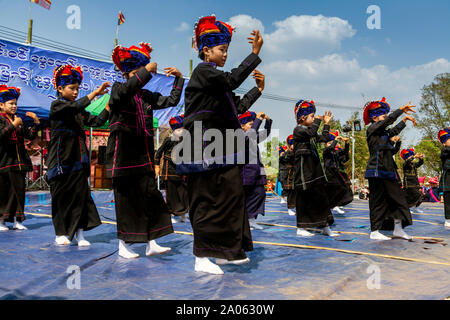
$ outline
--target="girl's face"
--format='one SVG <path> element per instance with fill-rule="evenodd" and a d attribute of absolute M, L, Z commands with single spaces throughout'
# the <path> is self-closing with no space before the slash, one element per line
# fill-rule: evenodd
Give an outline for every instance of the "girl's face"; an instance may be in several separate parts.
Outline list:
<path fill-rule="evenodd" d="M 7 101 L 4 103 L 0 103 L 1 110 L 7 114 L 9 115 L 13 115 L 16 114 L 17 110 L 17 99 L 13 99 L 8 101 Z"/>
<path fill-rule="evenodd" d="M 306 116 L 302 116 L 301 119 L 300 124 L 306 126 L 311 126 L 313 124 L 314 120 L 315 113 L 311 113 Z"/>
<path fill-rule="evenodd" d="M 252 125 L 253 125 L 253 121 L 250 121 L 243 125 L 241 125 L 242 129 L 246 132 L 251 129 Z"/>
<path fill-rule="evenodd" d="M 183 128 L 177 128 L 179 129 L 174 130 L 172 134 L 177 140 L 178 141 L 180 137 L 181 137 L 183 132 Z"/>
<path fill-rule="evenodd" d="M 67 85 L 63 87 L 59 85 L 57 89 L 63 98 L 71 101 L 75 101 L 77 99 L 79 92 L 79 88 L 80 84 L 78 83 L 73 84 Z"/>
<path fill-rule="evenodd" d="M 446 147 L 450 147 L 450 139 L 448 139 L 443 145 Z"/>
<path fill-rule="evenodd" d="M 212 47 L 213 48 L 204 47 L 203 50 L 205 57 L 205 61 L 215 63 L 217 66 L 222 67 L 225 65 L 227 58 L 227 54 L 229 45 L 227 44 L 222 44 L 224 45 L 220 45 Z"/>
<path fill-rule="evenodd" d="M 384 121 L 386 119 L 387 115 L 388 114 L 382 114 L 384 115 L 376 116 L 372 117 L 373 122 Z"/>

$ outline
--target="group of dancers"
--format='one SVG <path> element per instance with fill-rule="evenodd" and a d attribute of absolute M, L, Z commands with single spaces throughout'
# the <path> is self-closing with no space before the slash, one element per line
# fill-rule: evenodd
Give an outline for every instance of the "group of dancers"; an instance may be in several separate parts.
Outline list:
<path fill-rule="evenodd" d="M 199 19 L 194 28 L 196 44 L 201 62 L 194 70 L 185 91 L 185 113 L 170 120 L 172 132 L 155 154 L 154 141 L 153 110 L 175 107 L 180 101 L 185 81 L 177 68 L 164 68 L 165 74 L 175 77 L 169 97 L 143 88 L 157 71 L 157 64 L 150 61 L 151 46 L 147 42 L 127 48 L 119 46 L 113 50 L 112 59 L 125 78 L 125 82 L 105 83 L 86 96 L 78 99 L 83 73 L 80 67 L 65 65 L 55 68 L 53 83 L 58 96 L 50 108 L 51 138 L 48 147 L 47 173 L 52 201 L 52 217 L 57 245 L 69 245 L 74 237 L 79 246 L 90 246 L 83 233 L 98 226 L 101 222 L 88 185 L 90 171 L 84 126 L 99 127 L 109 121 L 110 134 L 107 145 L 107 173 L 112 177 L 119 244 L 119 256 L 129 259 L 140 256 L 130 247 L 131 243 L 146 243 L 146 255 L 162 254 L 172 249 L 157 245 L 156 240 L 173 232 L 171 214 L 185 221 L 188 213 L 194 236 L 195 271 L 223 274 L 220 265 L 249 263 L 246 253 L 254 248 L 250 230 L 262 228 L 255 220 L 264 213 L 266 176 L 257 145 L 267 137 L 273 122 L 266 114 L 248 111 L 265 89 L 265 76 L 255 68 L 262 62 L 259 56 L 264 40 L 257 29 L 248 36 L 251 51 L 239 66 L 228 72 L 219 70 L 227 61 L 233 28 L 212 15 Z M 317 116 L 314 101 L 301 100 L 294 106 L 296 126 L 286 145 L 280 149 L 280 172 L 290 214 L 296 214 L 298 237 L 312 237 L 311 228 L 321 228 L 327 236 L 338 236 L 330 228 L 334 222 L 332 210 L 352 202 L 353 194 L 343 165 L 348 159 L 348 139 L 330 130 L 331 112 Z M 409 207 L 418 204 L 414 190 L 406 198 L 400 186 L 393 156 L 400 149 L 395 137 L 405 128 L 407 121 L 416 122 L 410 114 L 415 108 L 408 104 L 392 112 L 385 98 L 365 104 L 364 113 L 370 156 L 365 175 L 369 181 L 370 199 L 371 239 L 390 239 L 379 231 L 394 229 L 394 236 L 411 239 L 402 229 L 412 223 Z M 1 85 L 0 90 L 0 222 L 0 231 L 10 230 L 4 222 L 14 222 L 14 229 L 24 229 L 25 174 L 33 168 L 24 146 L 24 139 L 33 139 L 40 125 L 39 119 L 32 112 L 25 115 L 33 119 L 33 126 L 25 125 L 16 114 L 20 89 Z M 441 183 L 445 201 L 446 224 L 450 222 L 450 128 L 439 131 L 439 139 L 443 146 L 442 153 L 443 171 Z M 84 110 L 93 99 L 110 91 L 110 100 L 105 109 L 96 117 Z M 207 129 L 221 132 L 223 139 L 223 152 L 207 153 L 215 142 L 205 136 Z M 183 156 L 183 161 L 174 158 L 173 150 L 180 141 L 190 144 L 192 150 L 201 150 Z M 251 75 L 257 85 L 240 98 L 233 92 Z M 415 189 L 416 165 L 404 155 L 408 163 L 407 188 Z M 244 147 L 236 144 L 236 137 L 225 134 L 231 129 L 255 134 L 246 136 Z M 158 175 L 164 180 L 166 201 L 157 187 Z M 322 162 L 318 150 L 319 143 L 326 143 Z M 394 128 L 388 129 L 403 113 L 407 114 Z M 194 138 L 184 141 L 184 131 Z M 196 144 L 195 135 L 201 135 L 200 145 Z M 247 160 L 243 164 L 236 159 L 243 157 Z M 259 129 L 265 120 L 264 130 Z M 318 132 L 323 121 L 322 133 Z"/>

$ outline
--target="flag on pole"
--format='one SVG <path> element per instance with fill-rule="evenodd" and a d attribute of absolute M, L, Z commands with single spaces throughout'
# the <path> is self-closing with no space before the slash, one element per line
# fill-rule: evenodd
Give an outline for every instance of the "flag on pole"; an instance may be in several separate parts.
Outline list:
<path fill-rule="evenodd" d="M 39 5 L 42 7 L 43 7 L 48 10 L 50 10 L 52 2 L 50 1 L 52 0 L 30 0 L 30 1 Z"/>
<path fill-rule="evenodd" d="M 125 22 L 125 18 L 122 12 L 120 11 L 119 10 L 118 25 L 124 24 L 123 23 Z"/>

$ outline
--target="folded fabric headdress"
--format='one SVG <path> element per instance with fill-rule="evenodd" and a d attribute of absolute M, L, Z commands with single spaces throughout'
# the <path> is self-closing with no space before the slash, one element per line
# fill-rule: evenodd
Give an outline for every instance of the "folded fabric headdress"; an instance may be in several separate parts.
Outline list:
<path fill-rule="evenodd" d="M 285 144 L 284 146 L 280 146 L 278 147 L 279 155 L 282 155 L 280 154 L 287 151 L 287 147 Z"/>
<path fill-rule="evenodd" d="M 295 107 L 295 111 L 296 119 L 298 120 L 303 116 L 307 116 L 308 114 L 315 113 L 316 111 L 316 109 L 315 104 L 313 100 L 309 101 L 304 100 L 300 100 L 296 103 Z"/>
<path fill-rule="evenodd" d="M 386 114 L 390 112 L 390 105 L 387 103 L 385 98 L 384 97 L 379 101 L 373 101 L 369 102 L 364 106 L 363 117 L 365 125 L 367 125 L 372 122 L 372 117 L 376 116 L 380 116 Z"/>
<path fill-rule="evenodd" d="M 140 42 L 139 45 L 140 47 L 134 45 L 128 48 L 120 46 L 116 46 L 113 51 L 112 56 L 112 60 L 119 70 L 125 73 L 128 73 L 139 68 L 148 64 L 151 58 L 150 55 L 153 49 L 149 43 Z"/>
<path fill-rule="evenodd" d="M 286 142 L 287 140 L 287 143 L 289 146 L 294 144 L 293 134 L 292 136 L 292 134 L 288 136 Z"/>
<path fill-rule="evenodd" d="M 194 25 L 195 41 L 194 46 L 199 52 L 205 47 L 211 48 L 212 47 L 224 44 L 229 44 L 231 41 L 232 35 L 234 28 L 228 24 L 221 21 L 216 21 L 215 15 L 200 18 L 198 22 Z"/>
<path fill-rule="evenodd" d="M 425 184 L 425 177 L 419 177 L 418 179 L 419 183 L 423 184 L 424 182 Z"/>
<path fill-rule="evenodd" d="M 335 140 L 338 135 L 339 137 L 339 131 L 337 130 L 334 132 L 329 132 L 329 136 L 328 141 L 333 141 Z"/>
<path fill-rule="evenodd" d="M 251 121 L 254 121 L 256 118 L 256 113 L 251 111 L 247 111 L 239 116 L 239 121 L 241 125 L 243 125 Z"/>
<path fill-rule="evenodd" d="M 8 87 L 5 85 L 0 85 L 0 102 L 3 103 L 14 99 L 18 99 L 20 95 L 20 89 L 15 87 Z"/>
<path fill-rule="evenodd" d="M 450 127 L 439 131 L 438 133 L 438 137 L 439 141 L 443 144 L 449 139 L 450 139 Z"/>
<path fill-rule="evenodd" d="M 405 160 L 411 156 L 414 156 L 415 155 L 415 151 L 412 147 L 411 149 L 404 149 L 402 150 L 400 156 L 401 154 L 402 159 Z"/>
<path fill-rule="evenodd" d="M 83 77 L 83 73 L 80 66 L 74 67 L 70 65 L 63 65 L 55 68 L 53 72 L 53 83 L 55 90 L 59 86 L 65 87 L 64 86 L 72 84 L 77 83 L 81 84 Z"/>
<path fill-rule="evenodd" d="M 428 183 L 433 184 L 439 184 L 438 177 L 431 177 L 428 179 Z"/>
<path fill-rule="evenodd" d="M 183 127 L 183 122 L 184 114 L 177 116 L 171 118 L 169 122 L 170 125 L 172 130 L 175 130 Z"/>

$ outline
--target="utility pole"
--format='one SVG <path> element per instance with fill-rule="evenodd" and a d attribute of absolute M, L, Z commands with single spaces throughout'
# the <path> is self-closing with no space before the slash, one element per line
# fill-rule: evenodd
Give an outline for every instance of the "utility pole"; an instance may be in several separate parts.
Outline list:
<path fill-rule="evenodd" d="M 31 1 L 29 0 L 29 8 L 28 12 L 29 22 L 28 29 L 27 44 L 31 44 L 32 42 L 32 34 L 33 20 L 31 18 Z"/>

